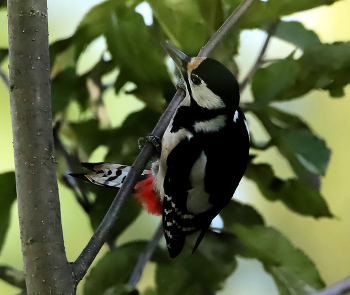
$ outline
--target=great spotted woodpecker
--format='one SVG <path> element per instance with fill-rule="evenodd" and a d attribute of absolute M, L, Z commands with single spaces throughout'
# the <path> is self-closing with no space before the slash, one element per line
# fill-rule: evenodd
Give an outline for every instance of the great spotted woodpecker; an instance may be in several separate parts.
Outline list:
<path fill-rule="evenodd" d="M 238 105 L 240 99 L 238 83 L 233 74 L 219 62 L 213 59 L 201 57 L 189 57 L 169 43 L 163 45 L 176 64 L 181 73 L 187 95 L 176 111 L 164 134 L 161 144 L 161 156 L 152 166 L 152 171 L 144 171 L 140 177 L 140 181 L 136 186 L 136 195 L 151 213 L 162 215 L 164 235 L 170 256 L 175 258 L 182 250 L 186 236 L 201 230 L 193 251 L 197 248 L 212 221 L 228 203 L 232 197 L 246 169 L 249 155 L 249 132 L 245 117 Z M 82 176 L 94 184 L 116 187 L 121 186 L 131 167 L 109 163 L 84 163 L 84 165 L 95 173 Z"/>

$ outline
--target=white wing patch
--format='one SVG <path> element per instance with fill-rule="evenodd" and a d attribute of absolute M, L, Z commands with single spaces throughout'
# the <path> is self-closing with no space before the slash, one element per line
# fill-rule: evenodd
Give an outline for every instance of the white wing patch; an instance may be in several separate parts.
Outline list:
<path fill-rule="evenodd" d="M 236 110 L 234 116 L 233 120 L 234 122 L 235 124 L 238 118 L 239 118 L 239 114 L 238 110 Z"/>
<path fill-rule="evenodd" d="M 190 181 L 193 188 L 188 191 L 187 204 L 187 210 L 192 213 L 197 214 L 204 212 L 210 209 L 213 205 L 209 201 L 209 194 L 205 191 L 204 182 L 205 169 L 207 161 L 207 157 L 206 157 L 204 150 L 194 164 L 191 171 L 190 176 Z"/>
<path fill-rule="evenodd" d="M 225 124 L 227 117 L 226 115 L 220 115 L 212 119 L 204 121 L 199 121 L 195 122 L 194 127 L 195 131 L 199 133 L 200 132 L 206 133 L 215 132 L 225 126 Z"/>
<path fill-rule="evenodd" d="M 248 125 L 246 119 L 244 119 L 244 122 L 248 135 L 250 141 L 250 133 Z"/>

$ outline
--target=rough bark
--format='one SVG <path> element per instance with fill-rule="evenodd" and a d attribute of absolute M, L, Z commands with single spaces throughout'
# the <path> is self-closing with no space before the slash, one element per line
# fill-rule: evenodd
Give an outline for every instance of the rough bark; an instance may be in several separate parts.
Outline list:
<path fill-rule="evenodd" d="M 50 68 L 48 38 L 47 0 L 30 0 L 24 1 L 8 0 L 9 47 L 10 92 L 16 175 L 16 181 L 21 239 L 27 290 L 28 294 L 75 294 L 75 288 L 70 265 L 66 259 L 61 222 L 53 142 L 51 115 L 50 88 Z"/>

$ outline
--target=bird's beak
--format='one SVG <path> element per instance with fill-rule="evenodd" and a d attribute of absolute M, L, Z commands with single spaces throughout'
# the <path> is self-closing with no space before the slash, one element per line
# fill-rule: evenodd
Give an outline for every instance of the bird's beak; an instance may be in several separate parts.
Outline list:
<path fill-rule="evenodd" d="M 170 42 L 166 41 L 162 41 L 161 44 L 163 47 L 168 53 L 175 63 L 179 69 L 182 75 L 185 76 L 187 75 L 187 66 L 190 61 L 191 61 L 191 57 L 187 55 L 171 44 Z"/>

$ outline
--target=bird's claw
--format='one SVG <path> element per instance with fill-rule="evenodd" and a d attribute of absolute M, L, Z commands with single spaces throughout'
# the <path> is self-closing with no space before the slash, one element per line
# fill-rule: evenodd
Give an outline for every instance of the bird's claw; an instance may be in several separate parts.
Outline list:
<path fill-rule="evenodd" d="M 147 142 L 151 143 L 154 147 L 156 151 L 156 153 L 160 155 L 161 153 L 161 139 L 157 136 L 150 134 L 150 135 L 143 137 L 139 138 L 138 142 L 139 148 L 140 149 L 142 149 L 146 143 Z"/>
<path fill-rule="evenodd" d="M 186 89 L 186 84 L 184 79 L 181 77 L 177 83 L 176 85 L 176 89 L 183 89 L 185 92 L 187 88 Z"/>

